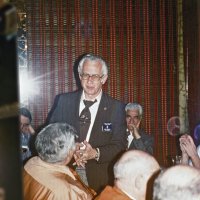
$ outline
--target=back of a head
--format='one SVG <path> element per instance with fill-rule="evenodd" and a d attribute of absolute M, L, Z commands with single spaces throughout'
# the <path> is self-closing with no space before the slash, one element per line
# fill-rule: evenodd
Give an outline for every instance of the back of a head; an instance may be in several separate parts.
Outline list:
<path fill-rule="evenodd" d="M 153 200 L 179 200 L 177 199 L 186 200 L 199 200 L 200 198 L 200 171 L 193 167 L 181 165 L 177 165 L 167 169 L 158 176 L 154 183 L 153 194 Z"/>
<path fill-rule="evenodd" d="M 37 151 L 40 158 L 44 161 L 50 163 L 54 163 L 63 162 L 66 158 L 71 150 L 75 150 L 75 142 L 76 132 L 74 128 L 66 123 L 52 123 L 54 124 L 50 124 L 41 130 L 38 134 L 36 138 L 35 145 L 36 151 Z"/>
<path fill-rule="evenodd" d="M 133 192 L 132 196 L 135 196 L 136 200 L 139 196 L 145 197 L 146 189 L 147 184 L 152 175 L 158 171 L 159 171 L 160 167 L 158 163 L 154 157 L 147 153 L 143 151 L 137 150 L 130 150 L 126 152 L 122 155 L 122 156 L 117 162 L 114 166 L 114 169 L 115 183 L 118 187 L 124 191 L 129 192 Z M 143 187 L 142 191 L 141 187 Z M 138 186 L 138 191 L 137 189 Z"/>
<path fill-rule="evenodd" d="M 115 178 L 119 178 L 121 177 L 126 178 L 124 177 L 130 178 L 130 175 L 133 174 L 140 173 L 142 174 L 148 172 L 152 173 L 160 168 L 158 163 L 154 157 L 147 153 L 143 151 L 137 150 L 130 150 L 126 152 L 125 152 L 117 162 L 115 163 L 114 168 L 114 174 Z"/>

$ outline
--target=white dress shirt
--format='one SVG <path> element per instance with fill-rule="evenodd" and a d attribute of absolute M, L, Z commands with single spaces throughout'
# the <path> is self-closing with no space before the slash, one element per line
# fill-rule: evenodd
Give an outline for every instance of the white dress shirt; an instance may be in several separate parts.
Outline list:
<path fill-rule="evenodd" d="M 127 133 L 128 131 L 130 133 L 127 138 L 128 142 L 128 149 L 131 143 L 134 138 L 133 134 L 132 133 L 132 132 L 127 129 Z"/>
<path fill-rule="evenodd" d="M 101 91 L 98 96 L 94 99 L 91 101 L 95 101 L 95 99 L 98 101 L 91 106 L 89 108 L 91 115 L 91 122 L 89 127 L 88 132 L 86 136 L 86 141 L 89 142 L 90 137 L 92 128 L 95 120 L 96 116 L 99 106 L 100 100 L 101 100 L 102 92 L 103 91 Z M 88 100 L 85 98 L 85 94 L 84 91 L 83 91 L 80 102 L 79 112 L 79 116 L 80 114 L 85 107 L 85 105 L 83 101 L 84 100 Z"/>

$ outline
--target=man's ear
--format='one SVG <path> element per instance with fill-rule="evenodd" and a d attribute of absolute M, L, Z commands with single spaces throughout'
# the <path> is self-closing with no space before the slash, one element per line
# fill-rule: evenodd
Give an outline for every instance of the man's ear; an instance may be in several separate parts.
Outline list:
<path fill-rule="evenodd" d="M 144 190 L 144 184 L 145 186 L 144 182 L 145 184 L 145 179 L 143 175 L 141 174 L 137 176 L 135 180 L 135 186 L 137 190 Z"/>
<path fill-rule="evenodd" d="M 108 75 L 104 75 L 102 79 L 101 78 L 101 82 L 103 85 L 106 81 L 108 77 Z"/>
<path fill-rule="evenodd" d="M 69 164 L 75 152 L 75 150 L 70 149 L 68 154 L 65 160 L 65 163 L 67 166 L 68 162 Z"/>

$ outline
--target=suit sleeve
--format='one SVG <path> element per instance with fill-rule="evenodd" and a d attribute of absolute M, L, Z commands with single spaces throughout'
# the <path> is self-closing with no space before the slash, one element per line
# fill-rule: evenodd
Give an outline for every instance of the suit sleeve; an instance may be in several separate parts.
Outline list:
<path fill-rule="evenodd" d="M 134 145 L 136 148 L 136 149 L 144 151 L 150 154 L 153 154 L 153 148 L 154 142 L 154 138 L 146 133 L 142 133 L 144 134 L 141 134 L 141 138 L 137 139 L 134 139 L 133 141 Z"/>
<path fill-rule="evenodd" d="M 48 124 L 58 122 L 62 122 L 63 120 L 62 116 L 63 108 L 63 99 L 61 95 L 57 95 L 54 100 L 53 106 L 52 107 L 49 113 L 47 118 L 47 122 L 46 123 Z"/>

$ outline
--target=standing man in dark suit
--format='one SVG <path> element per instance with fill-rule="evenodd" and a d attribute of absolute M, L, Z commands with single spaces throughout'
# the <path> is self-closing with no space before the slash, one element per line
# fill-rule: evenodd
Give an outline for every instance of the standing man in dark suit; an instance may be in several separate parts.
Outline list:
<path fill-rule="evenodd" d="M 142 121 L 143 110 L 141 105 L 137 103 L 128 103 L 125 108 L 126 113 L 127 131 L 127 138 L 128 142 L 127 149 L 135 149 L 144 151 L 148 153 L 153 154 L 153 151 L 154 139 L 151 135 L 147 133 L 143 130 L 140 127 L 141 119 Z"/>
<path fill-rule="evenodd" d="M 103 92 L 102 87 L 105 83 L 108 77 L 108 68 L 106 62 L 101 57 L 91 54 L 86 54 L 79 62 L 78 70 L 79 76 L 83 90 L 62 94 L 57 96 L 49 116 L 49 122 L 66 122 L 76 128 L 79 135 L 79 142 L 78 144 L 79 148 L 75 155 L 76 164 L 77 164 L 82 178 L 84 182 L 97 192 L 101 191 L 105 185 L 109 183 L 112 178 L 112 173 L 108 171 L 112 168 L 112 164 L 114 160 L 126 147 L 126 136 L 125 106 L 122 102 L 114 99 Z M 82 112 L 85 107 L 84 103 L 85 99 L 93 102 L 89 109 L 91 116 L 89 117 L 82 115 Z M 88 131 L 83 131 L 82 124 L 87 124 L 87 117 L 90 122 Z"/>

